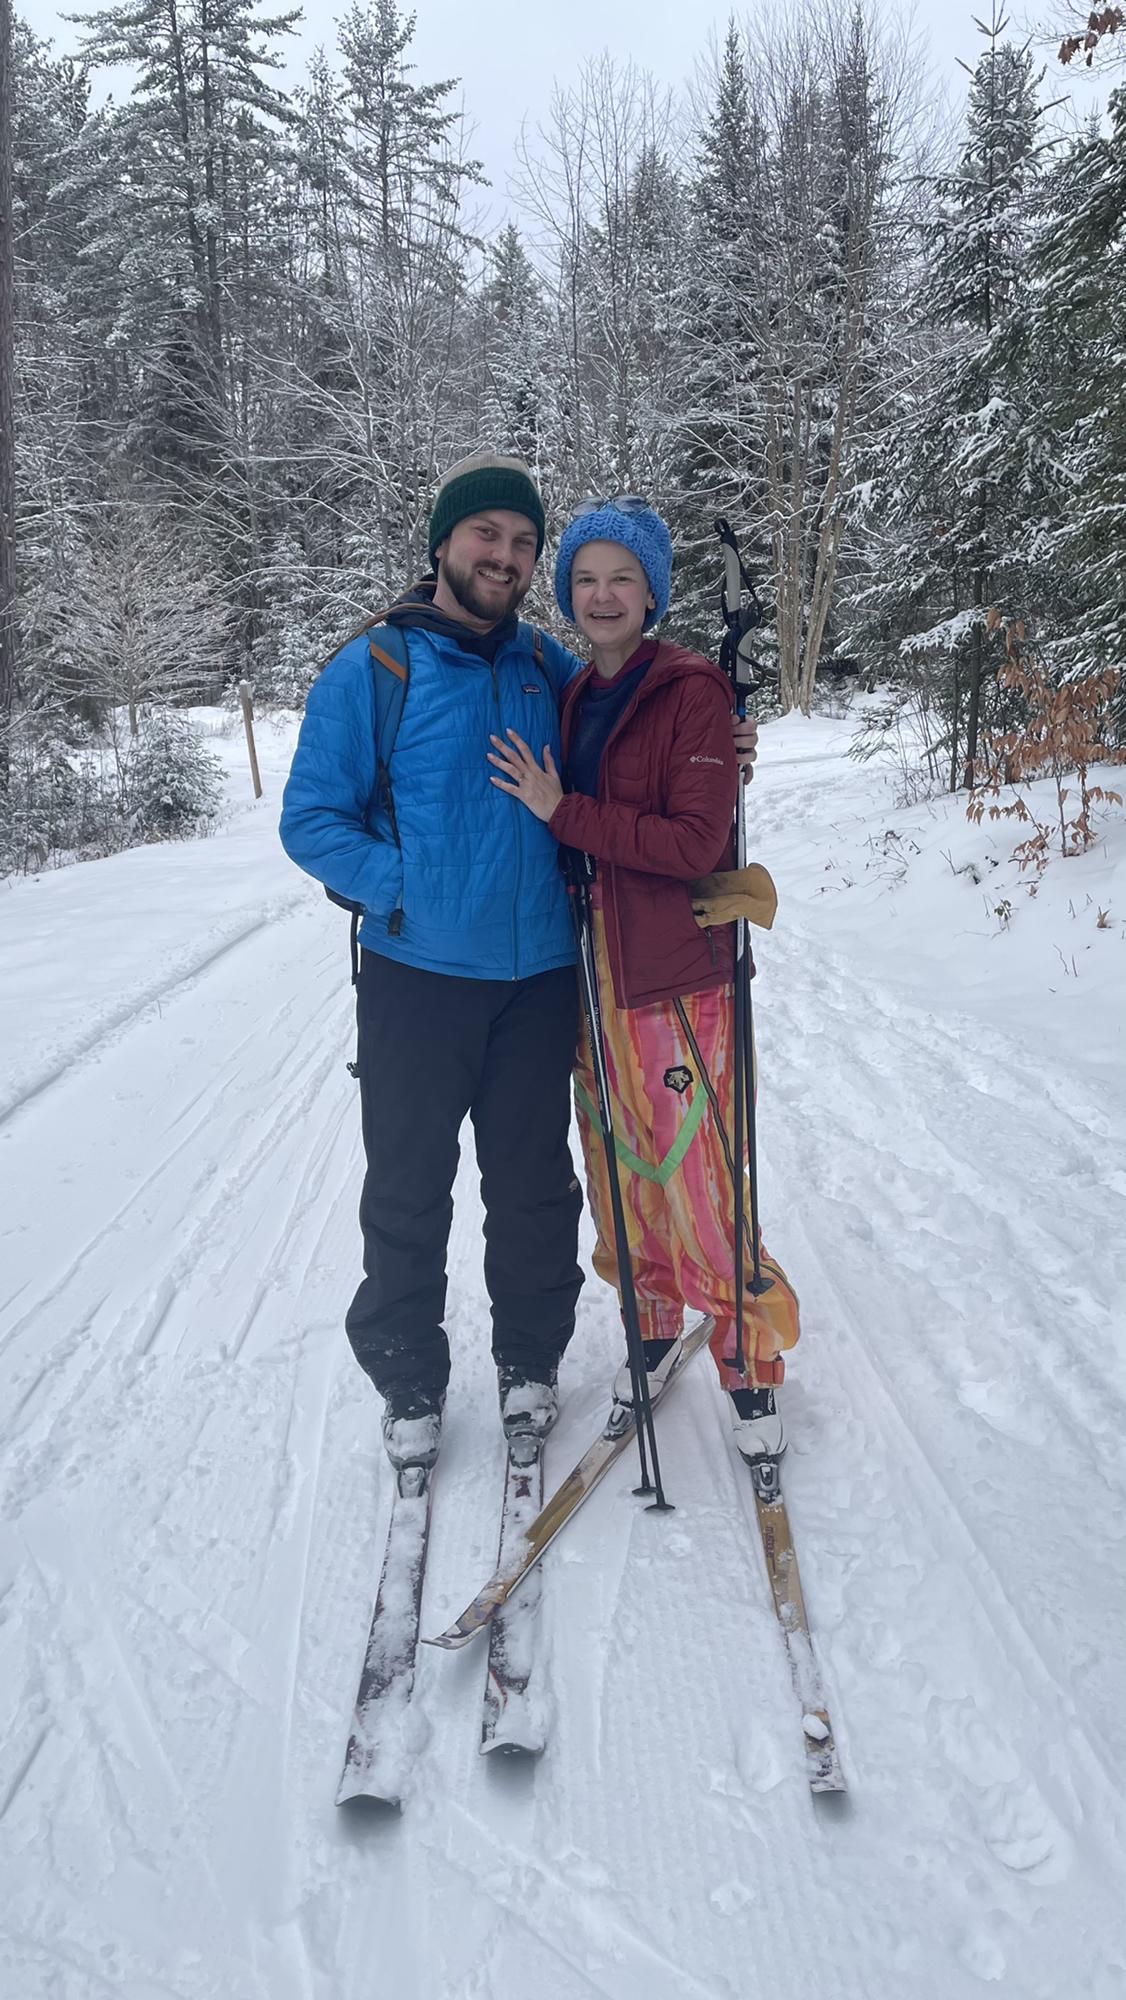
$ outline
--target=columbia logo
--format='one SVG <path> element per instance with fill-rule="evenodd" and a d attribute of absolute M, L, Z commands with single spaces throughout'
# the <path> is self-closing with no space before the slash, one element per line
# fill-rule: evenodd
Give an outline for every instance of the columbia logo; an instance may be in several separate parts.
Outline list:
<path fill-rule="evenodd" d="M 705 764 L 717 766 L 722 768 L 724 762 L 721 758 L 702 755 L 691 755 L 689 761 L 695 764 Z"/>

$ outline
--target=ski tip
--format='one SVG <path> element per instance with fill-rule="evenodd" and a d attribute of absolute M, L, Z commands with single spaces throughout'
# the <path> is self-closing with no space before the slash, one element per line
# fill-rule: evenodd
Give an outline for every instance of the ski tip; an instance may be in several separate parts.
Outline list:
<path fill-rule="evenodd" d="M 839 1767 L 834 1765 L 831 1771 L 821 1771 L 810 1777 L 810 1790 L 815 1797 L 848 1800 L 848 1789 Z"/>
<path fill-rule="evenodd" d="M 464 1631 L 458 1624 L 444 1632 L 430 1637 L 422 1636 L 421 1643 L 428 1646 L 445 1650 L 456 1650 L 468 1644 L 482 1627 L 474 1627 Z"/>
<path fill-rule="evenodd" d="M 397 1815 L 408 1792 L 415 1745 L 400 1718 L 398 1732 L 388 1732 L 377 1725 L 373 1732 L 354 1731 L 349 1742 L 336 1794 L 336 1806 L 347 1809 L 352 1817 Z"/>
<path fill-rule="evenodd" d="M 379 1794 L 356 1792 L 343 1797 L 337 1796 L 336 1804 L 346 1821 L 357 1824 L 367 1821 L 373 1822 L 396 1820 L 402 1816 L 402 1801 L 397 1798 L 386 1798 Z"/>
<path fill-rule="evenodd" d="M 817 1796 L 847 1795 L 847 1789 L 831 1733 L 820 1736 L 815 1735 L 808 1725 L 809 1718 L 805 1718 L 806 1752 L 810 1789 Z"/>
<path fill-rule="evenodd" d="M 402 1810 L 402 1799 L 397 1789 L 368 1789 L 362 1776 L 346 1772 L 337 1791 L 335 1803 L 344 1813 L 346 1818 L 354 1821 L 398 1818 Z"/>
<path fill-rule="evenodd" d="M 514 1765 L 535 1760 L 542 1754 L 546 1746 L 546 1738 L 542 1731 L 507 1736 L 499 1732 L 483 1738 L 480 1745 L 480 1755 L 492 1756 L 497 1763 L 510 1763 Z"/>
<path fill-rule="evenodd" d="M 805 1745 L 807 1772 L 811 1791 L 815 1794 L 845 1794 L 846 1788 L 839 1762 L 829 1713 L 825 1707 L 810 1705 L 804 1709 L 801 1719 Z"/>
<path fill-rule="evenodd" d="M 544 1751 L 547 1740 L 547 1724 L 540 1697 L 531 1691 L 528 1680 L 506 1682 L 494 1664 L 490 1663 L 480 1744 L 480 1755 L 491 1756 L 497 1764 L 531 1762 Z"/>
<path fill-rule="evenodd" d="M 502 1607 L 514 1586 L 514 1577 L 493 1578 L 447 1630 L 430 1638 L 424 1638 L 422 1643 L 448 1650 L 454 1650 L 468 1643 L 488 1627 L 495 1612 Z"/>

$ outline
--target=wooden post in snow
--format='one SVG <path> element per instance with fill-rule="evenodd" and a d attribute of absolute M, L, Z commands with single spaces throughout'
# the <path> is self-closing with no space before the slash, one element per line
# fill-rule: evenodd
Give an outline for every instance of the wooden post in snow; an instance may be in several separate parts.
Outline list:
<path fill-rule="evenodd" d="M 256 800 L 262 797 L 263 790 L 257 756 L 253 728 L 253 714 L 251 690 L 249 681 L 244 680 L 239 683 L 239 693 L 247 742 L 251 772 Z"/>

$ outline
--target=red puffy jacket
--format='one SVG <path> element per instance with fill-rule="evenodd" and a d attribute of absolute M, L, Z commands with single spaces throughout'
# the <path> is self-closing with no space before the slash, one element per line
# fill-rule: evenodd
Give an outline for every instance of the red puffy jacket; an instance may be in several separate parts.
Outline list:
<path fill-rule="evenodd" d="M 732 695 L 726 676 L 703 657 L 663 642 L 607 741 L 601 761 L 598 799 L 567 793 L 552 815 L 549 828 L 560 842 L 596 857 L 615 997 L 620 1007 L 635 1008 L 725 984 L 733 979 L 733 926 L 702 930 L 693 917 L 689 885 L 695 878 L 732 864 L 733 815 L 740 782 L 731 725 Z M 593 670 L 590 666 L 567 687 L 562 717 L 563 756 L 569 755 L 578 700 Z M 623 670 L 638 662 L 640 648 Z"/>

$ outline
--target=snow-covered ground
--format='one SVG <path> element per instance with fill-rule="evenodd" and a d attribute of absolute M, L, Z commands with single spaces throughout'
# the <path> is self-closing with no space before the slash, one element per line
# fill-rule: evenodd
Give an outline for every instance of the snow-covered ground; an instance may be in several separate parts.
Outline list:
<path fill-rule="evenodd" d="M 778 928 L 756 943 L 764 1230 L 803 1295 L 804 1335 L 786 1386 L 788 1499 L 851 1798 L 815 1806 L 745 1486 L 707 1362 L 698 1362 L 660 1420 L 671 1517 L 638 1511 L 630 1465 L 614 1473 L 546 1559 L 542 1625 L 553 1722 L 549 1750 L 533 1770 L 478 1757 L 483 1655 L 425 1653 L 417 1693 L 429 1734 L 403 1818 L 355 1828 L 332 1805 L 390 1500 L 373 1396 L 348 1354 L 340 1318 L 357 1276 L 360 1156 L 343 917 L 287 864 L 273 832 L 293 728 L 261 731 L 266 799 L 252 806 L 238 734 L 215 737 L 231 771 L 232 814 L 214 839 L 129 853 L 1 889 L 0 1672 L 8 1718 L 0 1749 L 0 1993 L 11 2000 L 674 2000 L 962 2000 L 988 1987 L 1023 2000 L 1126 1997 L 1123 1667 L 1124 1377 L 1126 822 L 1117 814 L 1090 856 L 1053 865 L 1034 899 L 1008 862 L 1012 826 L 971 828 L 951 801 L 894 809 L 887 774 L 846 760 L 849 724 L 795 719 L 768 728 L 749 810 L 750 849 L 777 877 Z M 438 1485 L 424 1630 L 444 1625 L 492 1567 L 501 1466 L 481 1272 L 480 1209 L 469 1148 L 459 1182 L 448 1308 L 455 1371 Z M 593 1279 L 585 1290 L 547 1477 L 562 1476 L 597 1426 L 618 1344 L 611 1296 Z"/>

